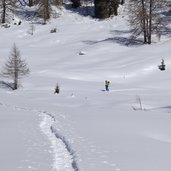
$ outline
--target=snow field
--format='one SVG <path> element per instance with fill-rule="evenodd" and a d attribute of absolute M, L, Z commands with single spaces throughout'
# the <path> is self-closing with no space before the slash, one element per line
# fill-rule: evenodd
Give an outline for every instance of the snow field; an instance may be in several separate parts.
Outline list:
<path fill-rule="evenodd" d="M 129 31 L 125 18 L 119 17 L 108 20 L 98 21 L 87 17 L 83 17 L 65 10 L 64 13 L 60 18 L 45 25 L 35 24 L 35 32 L 33 36 L 27 34 L 30 24 L 23 21 L 21 26 L 13 26 L 8 29 L 0 29 L 0 33 L 1 37 L 0 42 L 1 49 L 0 54 L 0 67 L 2 67 L 8 56 L 10 49 L 15 42 L 21 51 L 21 55 L 28 63 L 31 72 L 30 76 L 21 80 L 23 87 L 16 91 L 10 91 L 0 84 L 0 91 L 1 97 L 0 104 L 0 135 L 1 139 L 0 144 L 1 151 L 0 160 L 0 170 L 6 171 L 33 170 L 48 171 L 52 170 L 57 171 L 69 171 L 74 169 L 84 171 L 162 171 L 170 171 L 171 137 L 170 94 L 170 67 L 171 63 L 170 54 L 170 47 L 171 43 L 170 38 L 166 36 L 161 38 L 161 42 L 154 42 L 151 46 L 138 44 L 127 46 Z M 162 72 L 157 68 L 163 57 L 166 63 L 166 71 Z M 110 92 L 104 92 L 104 82 L 106 79 L 110 80 Z M 57 82 L 61 91 L 59 95 L 53 94 Z M 141 99 L 143 110 L 134 110 L 133 108 L 138 109 L 140 105 L 137 96 Z M 57 28 L 57 33 L 53 34 L 49 33 L 52 28 Z M 84 55 L 79 55 L 80 50 L 86 53 Z"/>

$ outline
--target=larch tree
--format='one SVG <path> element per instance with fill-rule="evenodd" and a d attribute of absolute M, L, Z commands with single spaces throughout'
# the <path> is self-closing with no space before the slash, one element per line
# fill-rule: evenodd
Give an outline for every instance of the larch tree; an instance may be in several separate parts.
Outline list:
<path fill-rule="evenodd" d="M 36 3 L 38 6 L 38 14 L 42 19 L 43 17 L 44 23 L 45 25 L 46 23 L 50 18 L 53 10 L 52 11 L 52 6 L 56 6 L 57 7 L 62 5 L 63 4 L 63 0 L 37 0 Z"/>
<path fill-rule="evenodd" d="M 9 57 L 8 61 L 6 62 L 4 67 L 2 71 L 2 76 L 9 78 L 11 78 L 13 80 L 13 84 L 12 89 L 14 90 L 18 89 L 19 85 L 19 82 L 22 77 L 27 75 L 30 72 L 28 66 L 27 68 L 27 64 L 24 59 L 23 61 L 21 58 L 19 49 L 17 48 L 15 44 L 14 45 L 10 54 Z"/>
<path fill-rule="evenodd" d="M 10 14 L 13 13 L 15 8 L 16 0 L 0 0 L 0 9 L 1 23 L 6 23 L 8 18 L 12 15 Z"/>
<path fill-rule="evenodd" d="M 165 0 L 130 0 L 129 7 L 129 21 L 131 26 L 133 30 L 133 34 L 132 34 L 135 38 L 142 34 L 143 34 L 144 43 L 146 43 L 151 44 L 152 38 L 151 39 L 152 33 L 154 33 L 158 35 L 159 35 L 163 29 L 164 28 L 166 28 L 166 23 L 164 19 L 164 17 L 161 13 L 163 9 L 167 6 L 167 1 Z"/>
<path fill-rule="evenodd" d="M 44 22 L 45 25 L 46 23 L 50 18 L 52 9 L 51 8 L 50 0 L 39 0 L 38 5 L 38 13 L 41 18 L 43 18 Z"/>

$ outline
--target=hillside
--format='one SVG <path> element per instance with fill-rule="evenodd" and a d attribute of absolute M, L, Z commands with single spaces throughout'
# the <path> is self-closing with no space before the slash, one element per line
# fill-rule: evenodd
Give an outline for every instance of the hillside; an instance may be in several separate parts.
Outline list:
<path fill-rule="evenodd" d="M 0 149 L 1 153 L 0 158 L 0 170 L 5 171 L 25 171 L 29 170 L 46 171 L 69 171 L 73 170 L 84 171 L 170 171 L 171 143 L 171 107 L 170 103 L 171 95 L 170 87 L 171 81 L 171 60 L 170 55 L 171 39 L 169 34 L 161 37 L 160 41 L 154 36 L 152 45 L 145 45 L 140 41 L 136 41 L 128 45 L 130 30 L 124 13 L 124 9 L 120 9 L 120 16 L 101 21 L 89 17 L 85 17 L 68 10 L 63 9 L 62 14 L 58 19 L 52 19 L 47 25 L 34 24 L 35 30 L 33 36 L 28 33 L 31 23 L 23 20 L 21 26 L 13 25 L 9 28 L 0 28 L 0 45 L 1 49 L 0 54 L 0 68 L 2 69 L 6 60 L 14 43 L 17 45 L 21 52 L 22 58 L 26 59 L 31 72 L 29 76 L 21 80 L 22 85 L 17 91 L 12 91 L 4 85 L 4 82 L 11 81 L 0 77 L 0 92 L 1 96 L 0 105 Z M 163 57 L 166 65 L 166 70 L 161 72 L 158 68 Z M 109 93 L 104 90 L 104 83 L 106 79 L 110 81 Z M 58 82 L 60 89 L 60 94 L 54 94 L 54 89 Z M 49 33 L 52 28 L 57 28 L 57 33 Z M 142 104 L 142 110 L 140 110 L 140 100 Z M 84 55 L 79 55 L 80 52 L 84 52 Z"/>

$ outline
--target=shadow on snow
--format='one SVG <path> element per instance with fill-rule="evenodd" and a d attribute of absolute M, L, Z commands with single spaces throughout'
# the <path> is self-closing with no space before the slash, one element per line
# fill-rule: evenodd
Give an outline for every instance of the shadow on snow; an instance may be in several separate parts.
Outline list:
<path fill-rule="evenodd" d="M 110 42 L 118 44 L 125 46 L 137 46 L 144 45 L 143 41 L 138 39 L 137 40 L 128 38 L 126 37 L 113 37 L 111 38 L 107 38 L 99 41 L 93 40 L 95 41 L 91 40 L 83 41 L 85 43 L 89 45 L 98 44 L 96 43 Z"/>
<path fill-rule="evenodd" d="M 0 81 L 0 88 L 9 89 L 9 90 L 13 90 L 13 83 L 6 82 L 4 81 Z"/>

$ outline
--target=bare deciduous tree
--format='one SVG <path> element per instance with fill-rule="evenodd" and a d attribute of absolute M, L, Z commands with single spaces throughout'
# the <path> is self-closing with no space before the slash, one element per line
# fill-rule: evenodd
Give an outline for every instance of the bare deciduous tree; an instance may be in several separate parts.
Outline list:
<path fill-rule="evenodd" d="M 38 5 L 38 12 L 39 16 L 43 18 L 44 22 L 45 25 L 47 21 L 48 20 L 50 19 L 51 11 L 52 11 L 50 1 L 48 0 L 39 0 Z"/>
<path fill-rule="evenodd" d="M 0 0 L 0 9 L 1 23 L 5 23 L 7 19 L 8 17 L 9 19 L 9 14 L 10 12 L 14 12 L 16 1 L 17 0 Z"/>
<path fill-rule="evenodd" d="M 20 55 L 20 51 L 19 50 L 16 46 L 15 43 L 9 56 L 9 58 L 7 62 L 6 61 L 4 68 L 2 72 L 2 76 L 9 78 L 11 78 L 13 81 L 13 90 L 19 89 L 18 88 L 19 84 L 19 80 L 24 76 L 28 74 L 29 74 L 29 67 L 28 69 L 27 65 L 25 61 L 21 59 Z"/>
<path fill-rule="evenodd" d="M 166 28 L 166 23 L 163 17 L 160 12 L 167 6 L 167 0 L 130 0 L 129 7 L 129 14 L 130 18 L 129 20 L 130 24 L 133 29 L 133 37 L 137 37 L 142 34 L 143 34 L 144 38 L 144 43 L 152 44 L 151 43 L 151 39 L 152 33 L 159 34 L 163 28 Z"/>
<path fill-rule="evenodd" d="M 55 6 L 61 6 L 63 4 L 63 0 L 36 0 L 35 3 L 36 4 L 38 5 L 38 12 L 39 16 L 43 18 L 44 22 L 45 25 L 48 19 L 49 20 L 53 11 L 52 9 L 52 5 Z"/>

